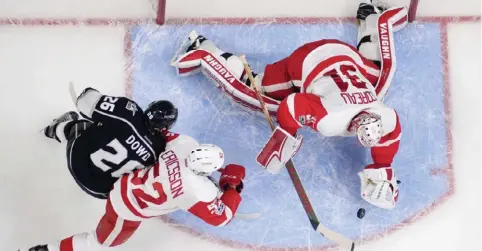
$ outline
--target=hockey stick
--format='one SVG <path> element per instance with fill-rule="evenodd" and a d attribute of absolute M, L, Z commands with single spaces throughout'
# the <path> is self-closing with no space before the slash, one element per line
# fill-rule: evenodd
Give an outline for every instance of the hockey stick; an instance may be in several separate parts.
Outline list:
<path fill-rule="evenodd" d="M 238 212 L 233 216 L 236 218 L 242 220 L 253 220 L 257 219 L 261 217 L 261 213 L 260 212 L 252 213 L 238 213 Z M 222 191 L 219 187 L 215 182 L 215 179 L 211 177 L 208 177 L 218 188 L 221 193 Z M 220 173 L 224 172 L 224 168 L 219 168 L 221 169 L 216 170 Z"/>
<path fill-rule="evenodd" d="M 286 163 L 286 167 L 289 174 L 292 182 L 308 217 L 313 229 L 321 234 L 326 238 L 337 243 L 341 247 L 349 249 L 350 251 L 354 251 L 355 243 L 350 239 L 346 237 L 327 228 L 327 227 L 320 223 L 310 201 L 292 161 L 290 160 Z M 246 72 L 256 94 L 259 102 L 263 111 L 265 118 L 268 122 L 272 131 L 275 127 L 271 117 L 266 107 L 264 100 L 262 99 L 260 91 L 255 83 L 251 70 L 246 60 L 245 55 L 241 55 L 240 58 L 243 63 Z"/>
<path fill-rule="evenodd" d="M 261 213 L 237 213 L 233 216 L 237 219 L 244 220 L 255 220 L 261 217 Z"/>
<path fill-rule="evenodd" d="M 77 102 L 77 96 L 75 90 L 75 88 L 73 82 L 70 82 L 69 85 L 69 90 L 72 101 L 75 106 Z"/>

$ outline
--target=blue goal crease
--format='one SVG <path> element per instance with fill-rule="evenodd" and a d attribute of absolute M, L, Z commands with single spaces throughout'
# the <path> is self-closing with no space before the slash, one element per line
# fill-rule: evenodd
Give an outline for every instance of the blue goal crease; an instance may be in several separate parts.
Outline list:
<path fill-rule="evenodd" d="M 325 38 L 339 39 L 355 45 L 357 32 L 355 24 L 283 24 L 219 25 L 190 25 L 138 26 L 131 30 L 133 53 L 133 80 L 132 89 L 133 99 L 144 107 L 153 100 L 164 99 L 172 100 L 179 109 L 179 118 L 173 131 L 189 135 L 201 142 L 216 144 L 223 148 L 228 162 L 244 165 L 247 169 L 243 199 L 239 212 L 262 212 L 262 217 L 254 221 L 233 220 L 231 224 L 221 228 L 211 227 L 188 213 L 178 212 L 171 214 L 170 218 L 199 232 L 218 238 L 256 246 L 283 247 L 325 246 L 331 243 L 312 230 L 286 170 L 279 175 L 269 175 L 255 163 L 254 158 L 271 133 L 263 118 L 245 110 L 234 104 L 203 76 L 179 77 L 169 63 L 173 55 L 192 29 L 212 40 L 222 49 L 237 54 L 246 54 L 254 70 L 260 72 L 266 64 L 283 58 L 304 43 Z M 354 239 L 368 238 L 396 227 L 409 217 L 422 211 L 442 197 L 449 189 L 449 177 L 443 174 L 435 176 L 431 174 L 432 169 L 448 165 L 447 153 L 444 99 L 443 64 L 441 54 L 441 26 L 436 23 L 411 25 L 395 34 L 397 61 L 397 72 L 385 103 L 397 109 L 402 125 L 402 137 L 400 149 L 393 164 L 396 174 L 401 181 L 399 202 L 394 210 L 377 209 L 360 199 L 357 172 L 372 161 L 368 151 L 358 146 L 353 138 L 326 138 L 306 130 L 302 130 L 306 140 L 294 161 L 309 197 L 321 221 L 330 228 Z M 366 217 L 360 221 L 355 214 L 360 207 L 366 208 Z"/>

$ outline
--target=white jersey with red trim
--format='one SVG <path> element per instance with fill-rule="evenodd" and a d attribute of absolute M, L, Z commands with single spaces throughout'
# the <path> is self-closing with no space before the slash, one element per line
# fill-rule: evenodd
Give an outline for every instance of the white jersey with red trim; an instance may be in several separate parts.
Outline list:
<path fill-rule="evenodd" d="M 356 134 L 348 131 L 351 122 L 356 115 L 363 111 L 374 113 L 380 115 L 384 133 L 380 143 L 371 149 L 375 164 L 390 165 L 398 149 L 401 129 L 397 114 L 395 110 L 384 105 L 380 100 L 379 93 L 385 94 L 386 90 L 383 82 L 379 83 L 378 78 L 379 71 L 373 67 L 373 63 L 364 58 L 351 46 L 336 40 L 321 40 L 303 46 L 294 52 L 290 57 L 302 57 L 295 59 L 302 65 L 293 68 L 292 76 L 299 76 L 300 82 L 292 81 L 299 84 L 300 93 L 293 93 L 287 96 L 281 103 L 277 112 L 278 122 L 282 128 L 294 135 L 299 127 L 308 126 L 326 136 L 352 136 Z"/>
<path fill-rule="evenodd" d="M 228 223 L 232 218 L 240 202 L 241 198 L 237 192 L 228 191 L 222 194 L 217 186 L 207 177 L 197 175 L 187 167 L 185 161 L 190 151 L 200 144 L 190 136 L 167 133 L 168 143 L 165 152 L 160 154 L 158 163 L 150 168 L 137 171 L 129 175 L 123 176 L 115 185 L 110 194 L 110 200 L 114 209 L 119 216 L 126 220 L 137 221 L 170 213 L 177 210 L 188 211 L 201 218 L 210 224 L 218 226 Z"/>

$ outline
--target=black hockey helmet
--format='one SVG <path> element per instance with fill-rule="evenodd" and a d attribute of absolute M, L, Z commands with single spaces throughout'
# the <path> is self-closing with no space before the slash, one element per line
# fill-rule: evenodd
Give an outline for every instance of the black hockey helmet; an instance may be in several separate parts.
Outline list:
<path fill-rule="evenodd" d="M 161 100 L 159 101 L 155 101 L 149 104 L 147 108 L 144 113 L 147 118 L 147 125 L 151 133 L 155 134 L 159 132 L 164 129 L 170 129 L 175 123 L 177 119 L 178 115 L 178 111 L 176 107 L 169 101 L 165 100 Z"/>

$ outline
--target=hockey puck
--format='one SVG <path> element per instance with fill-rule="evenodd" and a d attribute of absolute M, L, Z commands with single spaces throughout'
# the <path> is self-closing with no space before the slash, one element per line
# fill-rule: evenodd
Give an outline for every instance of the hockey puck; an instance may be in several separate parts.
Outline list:
<path fill-rule="evenodd" d="M 357 217 L 360 219 L 362 219 L 365 215 L 365 210 L 364 208 L 360 208 L 357 213 Z"/>

